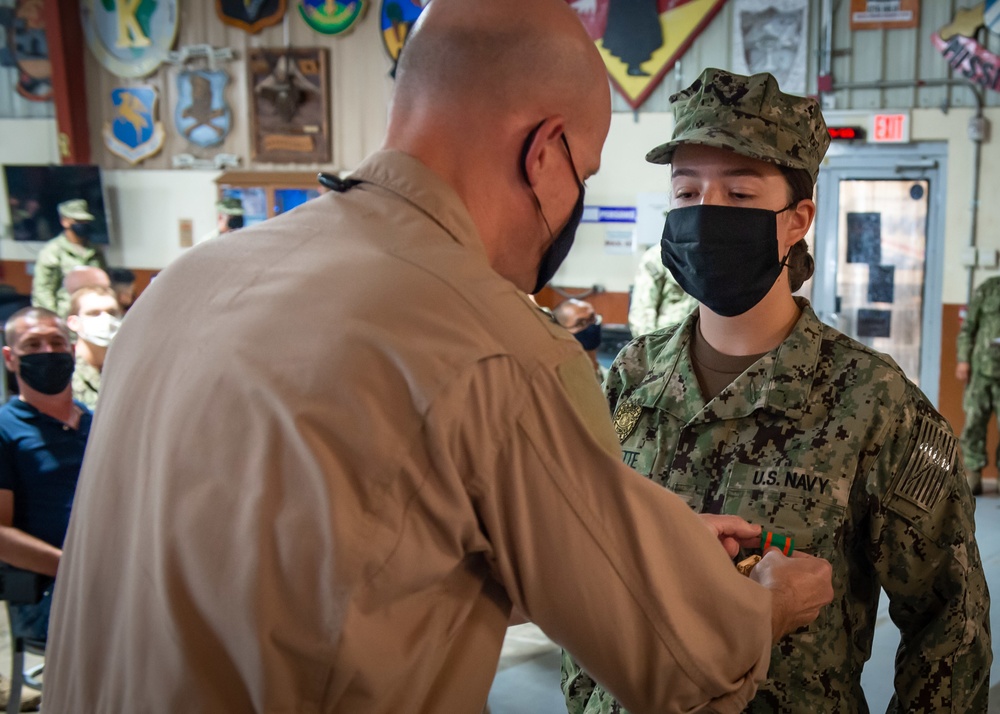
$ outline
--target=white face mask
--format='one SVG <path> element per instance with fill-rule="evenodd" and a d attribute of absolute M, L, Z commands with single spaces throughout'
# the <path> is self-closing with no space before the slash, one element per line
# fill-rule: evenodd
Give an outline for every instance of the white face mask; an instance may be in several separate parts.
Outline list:
<path fill-rule="evenodd" d="M 109 346 L 116 334 L 121 324 L 121 318 L 105 312 L 98 315 L 80 316 L 78 334 L 80 338 L 96 346 L 105 347 Z"/>

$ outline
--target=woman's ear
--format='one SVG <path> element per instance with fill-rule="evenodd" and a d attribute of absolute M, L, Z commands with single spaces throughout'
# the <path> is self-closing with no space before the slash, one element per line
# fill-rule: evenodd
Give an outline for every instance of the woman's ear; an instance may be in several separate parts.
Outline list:
<path fill-rule="evenodd" d="M 810 199 L 803 199 L 793 208 L 787 211 L 788 220 L 787 227 L 787 237 L 785 243 L 786 250 L 792 245 L 805 237 L 814 220 L 816 212 L 816 204 Z"/>

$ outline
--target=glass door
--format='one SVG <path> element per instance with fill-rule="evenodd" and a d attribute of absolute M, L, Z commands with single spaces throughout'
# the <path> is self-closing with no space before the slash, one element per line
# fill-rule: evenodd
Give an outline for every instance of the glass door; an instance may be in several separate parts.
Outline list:
<path fill-rule="evenodd" d="M 821 319 L 862 343 L 893 358 L 908 377 L 936 403 L 940 368 L 941 303 L 944 230 L 942 205 L 943 148 L 931 145 L 881 151 L 876 147 L 837 149 L 822 170 L 819 182 L 816 244 L 817 269 L 813 287 L 813 302 Z"/>

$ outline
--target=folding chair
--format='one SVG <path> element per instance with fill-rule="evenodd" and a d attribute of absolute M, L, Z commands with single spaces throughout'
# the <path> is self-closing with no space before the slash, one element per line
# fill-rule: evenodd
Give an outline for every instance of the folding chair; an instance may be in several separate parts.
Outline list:
<path fill-rule="evenodd" d="M 0 563 L 0 600 L 6 601 L 11 634 L 12 658 L 11 689 L 7 707 L 7 714 L 12 714 L 20 711 L 22 685 L 26 685 L 30 688 L 40 691 L 43 684 L 38 680 L 44 665 L 37 665 L 25 670 L 24 665 L 24 656 L 26 652 L 41 656 L 45 654 L 45 641 L 15 636 L 11 617 L 10 606 L 34 604 L 40 601 L 46 589 L 51 582 L 51 578 L 38 573 L 16 568 Z"/>

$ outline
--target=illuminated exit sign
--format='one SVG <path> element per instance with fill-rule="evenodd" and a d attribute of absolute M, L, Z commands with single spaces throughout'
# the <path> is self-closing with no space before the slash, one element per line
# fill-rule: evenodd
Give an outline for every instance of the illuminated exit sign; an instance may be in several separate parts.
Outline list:
<path fill-rule="evenodd" d="M 869 141 L 875 143 L 908 143 L 910 139 L 910 118 L 909 113 L 900 113 L 884 114 L 872 114 L 872 126 L 869 136 Z"/>

